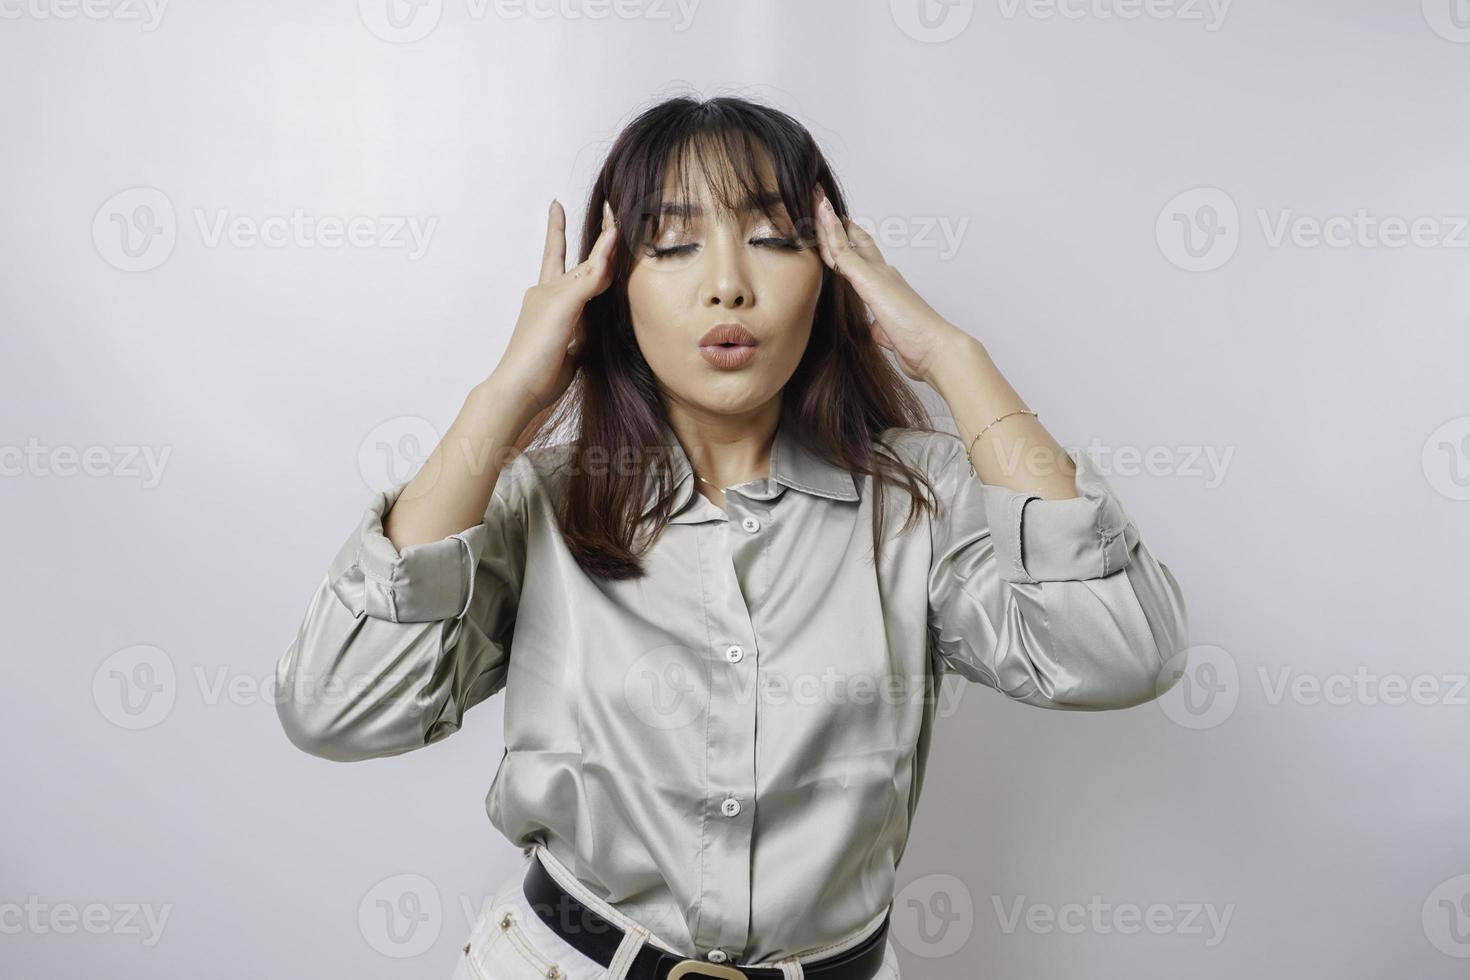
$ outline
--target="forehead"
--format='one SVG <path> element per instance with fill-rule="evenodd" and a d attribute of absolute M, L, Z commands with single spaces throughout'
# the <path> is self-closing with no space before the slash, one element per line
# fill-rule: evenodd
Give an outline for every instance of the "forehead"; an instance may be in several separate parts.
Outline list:
<path fill-rule="evenodd" d="M 752 147 L 753 161 L 733 157 L 731 148 L 722 144 L 715 147 L 690 146 L 671 154 L 662 176 L 660 215 L 696 217 L 728 208 L 745 213 L 765 210 L 784 211 L 778 180 L 767 154 L 757 145 Z"/>

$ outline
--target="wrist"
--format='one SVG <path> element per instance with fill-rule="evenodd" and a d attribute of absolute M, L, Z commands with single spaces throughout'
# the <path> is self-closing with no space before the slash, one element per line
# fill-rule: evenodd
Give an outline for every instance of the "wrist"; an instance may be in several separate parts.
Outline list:
<path fill-rule="evenodd" d="M 542 407 L 526 394 L 525 389 L 506 378 L 493 373 L 474 386 L 467 397 L 465 407 L 478 414 L 496 416 L 510 421 L 518 433 L 542 411 Z"/>
<path fill-rule="evenodd" d="M 957 327 L 951 327 L 935 345 L 930 368 L 922 379 L 941 393 L 952 378 L 975 378 L 977 366 L 989 360 L 988 352 L 980 341 Z"/>

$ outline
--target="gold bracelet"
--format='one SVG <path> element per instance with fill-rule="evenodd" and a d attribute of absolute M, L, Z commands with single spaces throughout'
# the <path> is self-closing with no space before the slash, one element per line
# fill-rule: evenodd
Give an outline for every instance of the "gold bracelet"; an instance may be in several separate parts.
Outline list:
<path fill-rule="evenodd" d="M 1038 413 L 1030 410 L 1015 410 L 997 417 L 989 423 L 972 439 L 967 452 L 967 459 L 970 464 L 970 472 L 971 476 L 977 475 L 973 462 L 972 454 L 975 443 L 990 427 L 1003 419 L 1015 414 L 1029 414 L 1039 419 Z"/>

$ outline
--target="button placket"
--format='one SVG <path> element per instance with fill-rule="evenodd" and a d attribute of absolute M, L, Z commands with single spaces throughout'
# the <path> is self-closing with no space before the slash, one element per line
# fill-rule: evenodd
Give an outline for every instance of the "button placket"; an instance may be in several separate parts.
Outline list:
<path fill-rule="evenodd" d="M 756 732 L 756 699 L 746 696 L 747 673 L 733 667 L 758 651 L 736 552 L 750 537 L 734 524 L 738 512 L 730 513 L 730 522 L 711 524 L 705 529 L 713 560 L 705 599 L 712 641 L 708 714 L 706 726 L 706 803 L 710 817 L 703 823 L 701 912 L 694 924 L 693 943 L 708 956 L 715 950 L 737 959 L 749 940 L 751 852 L 755 790 Z"/>

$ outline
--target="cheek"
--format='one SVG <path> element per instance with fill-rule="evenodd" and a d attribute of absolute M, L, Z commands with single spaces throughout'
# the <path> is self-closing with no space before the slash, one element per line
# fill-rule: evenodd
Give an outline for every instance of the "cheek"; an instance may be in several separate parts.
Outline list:
<path fill-rule="evenodd" d="M 627 290 L 629 309 L 636 335 L 641 339 L 647 338 L 651 341 L 665 336 L 677 325 L 684 303 L 678 298 L 682 294 L 668 275 L 644 271 L 640 265 L 633 270 L 628 281 Z"/>
<path fill-rule="evenodd" d="M 699 322 L 689 286 L 681 276 L 657 270 L 651 272 L 635 267 L 628 280 L 627 293 L 630 314 L 635 338 L 645 358 L 658 374 L 665 375 L 682 371 L 689 360 L 689 324 Z"/>
<path fill-rule="evenodd" d="M 808 336 L 823 282 L 824 263 L 812 252 L 809 261 L 788 260 L 768 271 L 763 292 L 769 304 L 779 310 L 776 317 L 784 327 L 783 333 L 800 338 L 803 344 Z"/>
<path fill-rule="evenodd" d="M 814 303 L 821 286 L 825 267 L 816 251 L 811 251 L 795 255 L 785 254 L 772 256 L 762 269 L 768 288 L 768 293 L 775 291 L 793 303 L 804 304 Z"/>

